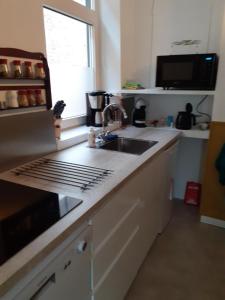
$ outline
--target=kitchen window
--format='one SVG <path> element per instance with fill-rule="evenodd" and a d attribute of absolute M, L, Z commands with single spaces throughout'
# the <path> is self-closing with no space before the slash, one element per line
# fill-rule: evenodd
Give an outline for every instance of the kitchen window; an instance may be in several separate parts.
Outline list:
<path fill-rule="evenodd" d="M 92 6 L 92 1 L 90 0 L 72 0 L 74 1 L 89 8 L 92 8 L 93 4 Z"/>
<path fill-rule="evenodd" d="M 59 100 L 65 100 L 66 106 L 62 116 L 66 123 L 68 123 L 68 127 L 81 124 L 84 120 L 84 116 L 86 115 L 86 92 L 94 89 L 95 83 L 93 57 L 93 26 L 87 23 L 69 15 L 48 8 L 44 8 L 44 19 L 46 42 L 47 57 L 50 70 L 51 86 L 53 105 Z M 75 1 L 85 5 L 91 1 Z"/>

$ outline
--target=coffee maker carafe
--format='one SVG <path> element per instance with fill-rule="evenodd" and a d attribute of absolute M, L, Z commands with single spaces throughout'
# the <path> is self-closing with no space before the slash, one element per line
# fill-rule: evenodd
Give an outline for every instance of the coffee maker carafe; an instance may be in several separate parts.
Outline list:
<path fill-rule="evenodd" d="M 98 91 L 93 91 L 86 94 L 87 108 L 87 126 L 101 127 L 102 125 L 102 112 L 105 106 L 105 102 L 106 92 L 101 90 L 96 90 Z"/>

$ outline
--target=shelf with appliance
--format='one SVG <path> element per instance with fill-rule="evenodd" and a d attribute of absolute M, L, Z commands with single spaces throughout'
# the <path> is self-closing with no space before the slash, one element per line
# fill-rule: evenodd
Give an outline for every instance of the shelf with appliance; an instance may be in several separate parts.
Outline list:
<path fill-rule="evenodd" d="M 0 116 L 5 116 L 48 110 L 52 107 L 50 80 L 49 70 L 47 60 L 42 53 L 35 53 L 13 48 L 0 48 Z"/>
<path fill-rule="evenodd" d="M 2 117 L 23 114 L 34 112 L 46 111 L 46 105 L 41 105 L 39 106 L 23 108 L 12 108 L 4 110 L 0 110 L 0 118 Z"/>
<path fill-rule="evenodd" d="M 150 89 L 142 89 L 134 90 L 122 89 L 115 92 L 114 93 L 118 94 L 122 94 L 147 95 L 194 95 L 192 96 L 197 95 L 203 96 L 206 95 L 213 96 L 215 95 L 215 91 L 209 90 L 174 90 L 176 89 L 165 90 L 162 88 L 152 88 Z"/>
<path fill-rule="evenodd" d="M 207 130 L 202 130 L 196 127 L 189 130 L 184 130 L 168 127 L 162 126 L 164 127 L 153 127 L 157 129 L 172 130 L 181 132 L 182 136 L 182 137 L 189 138 L 200 139 L 204 140 L 208 140 L 209 138 L 210 130 L 206 129 Z"/>

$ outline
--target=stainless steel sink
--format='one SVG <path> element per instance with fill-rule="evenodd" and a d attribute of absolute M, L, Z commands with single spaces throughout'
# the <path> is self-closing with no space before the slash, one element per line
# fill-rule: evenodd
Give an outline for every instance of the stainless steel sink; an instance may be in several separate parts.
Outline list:
<path fill-rule="evenodd" d="M 119 137 L 118 139 L 112 141 L 106 142 L 98 147 L 102 149 L 109 150 L 123 152 L 133 154 L 140 155 L 158 143 L 157 141 L 152 141 L 137 139 L 127 138 L 123 137 Z"/>

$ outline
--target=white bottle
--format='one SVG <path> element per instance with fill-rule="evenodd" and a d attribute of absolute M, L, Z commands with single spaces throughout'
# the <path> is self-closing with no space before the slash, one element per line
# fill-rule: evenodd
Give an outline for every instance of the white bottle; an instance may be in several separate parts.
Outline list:
<path fill-rule="evenodd" d="M 95 132 L 93 128 L 91 128 L 88 136 L 88 146 L 94 148 L 96 145 L 96 141 L 95 143 L 96 136 Z"/>

